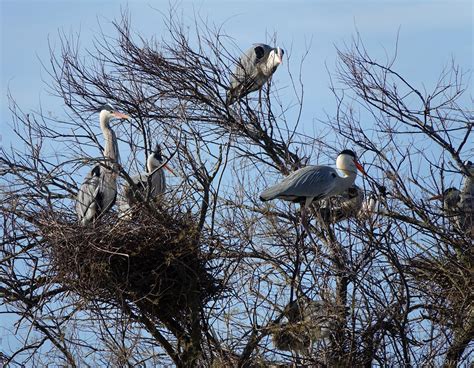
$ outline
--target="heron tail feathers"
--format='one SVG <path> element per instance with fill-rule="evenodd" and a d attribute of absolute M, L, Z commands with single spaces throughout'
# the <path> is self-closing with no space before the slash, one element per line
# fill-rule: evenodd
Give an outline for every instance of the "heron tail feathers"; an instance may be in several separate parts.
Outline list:
<path fill-rule="evenodd" d="M 274 199 L 280 194 L 279 188 L 277 186 L 273 186 L 266 189 L 260 194 L 260 200 L 264 202 L 267 201 Z"/>

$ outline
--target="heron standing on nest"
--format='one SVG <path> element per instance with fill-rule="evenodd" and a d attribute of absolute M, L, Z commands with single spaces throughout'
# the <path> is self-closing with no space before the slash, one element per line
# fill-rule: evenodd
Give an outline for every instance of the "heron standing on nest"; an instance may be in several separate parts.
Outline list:
<path fill-rule="evenodd" d="M 431 197 L 429 200 L 443 200 L 443 210 L 451 223 L 456 227 L 467 234 L 472 238 L 474 237 L 474 165 L 471 161 L 467 161 L 463 163 L 470 175 L 465 177 L 463 186 L 461 190 L 451 187 L 445 190 L 442 194 Z"/>
<path fill-rule="evenodd" d="M 100 126 L 105 140 L 103 155 L 106 162 L 95 165 L 91 171 L 86 177 L 78 192 L 76 200 L 76 212 L 79 220 L 82 225 L 87 225 L 109 210 L 115 204 L 117 193 L 117 186 L 118 166 L 120 162 L 117 140 L 115 133 L 110 126 L 110 120 L 113 118 L 129 119 L 129 116 L 115 111 L 111 105 L 108 104 L 101 107 L 99 116 L 100 122 Z"/>
<path fill-rule="evenodd" d="M 174 175 L 174 173 L 170 167 L 165 163 L 160 145 L 157 143 L 153 151 L 148 157 L 146 166 L 147 172 L 143 172 L 130 178 L 133 182 L 133 187 L 127 183 L 124 187 L 124 193 L 127 204 L 125 210 L 129 208 L 137 202 L 137 193 L 144 199 L 147 199 L 148 195 L 151 198 L 157 198 L 165 192 L 166 188 L 166 179 L 164 169 L 166 169 Z"/>

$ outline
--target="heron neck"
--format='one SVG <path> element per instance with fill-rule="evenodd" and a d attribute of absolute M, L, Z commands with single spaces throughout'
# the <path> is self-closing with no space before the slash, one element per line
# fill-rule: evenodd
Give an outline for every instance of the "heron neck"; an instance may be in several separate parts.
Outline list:
<path fill-rule="evenodd" d="M 262 71 L 264 75 L 269 76 L 272 74 L 275 69 L 279 64 L 277 60 L 277 58 L 274 51 L 272 49 L 269 54 L 266 60 L 263 64 L 262 67 Z"/>
<path fill-rule="evenodd" d="M 147 161 L 147 169 L 150 174 L 152 172 L 161 165 L 160 161 L 156 159 L 153 155 L 150 155 Z"/>
<path fill-rule="evenodd" d="M 347 189 L 353 185 L 357 175 L 357 173 L 352 171 L 341 169 L 339 169 L 342 175 L 339 175 L 339 180 L 340 186 L 339 188 L 342 192 Z"/>
<path fill-rule="evenodd" d="M 350 181 L 354 182 L 357 175 L 357 172 L 355 171 L 344 169 L 338 168 L 338 169 L 342 174 L 341 178 Z"/>
<path fill-rule="evenodd" d="M 465 194 L 469 194 L 474 195 L 474 177 L 472 176 L 470 176 L 465 178 L 465 182 L 462 188 L 462 193 Z"/>
<path fill-rule="evenodd" d="M 104 149 L 103 153 L 104 157 L 110 160 L 115 163 L 119 163 L 120 161 L 119 153 L 117 143 L 117 139 L 114 132 L 111 128 L 109 124 L 110 118 L 101 117 L 100 121 L 100 125 L 104 138 L 105 143 L 104 145 Z"/>

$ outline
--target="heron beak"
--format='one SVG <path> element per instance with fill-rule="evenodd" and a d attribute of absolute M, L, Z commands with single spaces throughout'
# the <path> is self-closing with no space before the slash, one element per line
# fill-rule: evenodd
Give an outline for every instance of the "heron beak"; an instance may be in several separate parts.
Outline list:
<path fill-rule="evenodd" d="M 127 115 L 119 112 L 113 112 L 112 115 L 117 118 L 126 119 L 130 119 L 130 116 Z"/>
<path fill-rule="evenodd" d="M 367 174 L 364 169 L 363 167 L 359 162 L 355 161 L 354 162 L 355 164 L 357 169 L 362 173 L 362 174 L 367 175 Z"/>
<path fill-rule="evenodd" d="M 176 176 L 176 174 L 174 172 L 168 165 L 164 164 L 163 167 L 169 171 L 172 175 Z"/>
<path fill-rule="evenodd" d="M 427 201 L 440 200 L 444 197 L 443 196 L 441 193 L 440 195 L 436 195 L 427 199 L 429 200 Z"/>

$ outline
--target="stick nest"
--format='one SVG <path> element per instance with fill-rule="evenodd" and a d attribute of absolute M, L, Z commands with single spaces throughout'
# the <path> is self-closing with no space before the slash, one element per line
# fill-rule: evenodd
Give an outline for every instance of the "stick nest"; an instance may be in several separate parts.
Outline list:
<path fill-rule="evenodd" d="M 41 231 L 46 241 L 45 256 L 50 259 L 57 281 L 86 299 L 120 305 L 125 301 L 134 303 L 146 312 L 162 319 L 185 317 L 191 303 L 204 303 L 220 291 L 220 284 L 210 272 L 205 254 L 201 249 L 208 249 L 210 242 L 198 233 L 195 219 L 189 214 L 166 211 L 149 211 L 144 208 L 138 208 L 132 218 L 118 220 L 112 214 L 94 225 L 86 226 L 54 219 L 43 225 Z"/>
<path fill-rule="evenodd" d="M 474 284 L 472 276 L 472 272 L 474 265 L 474 260 L 472 248 L 463 252 L 459 251 L 435 258 L 427 256 L 420 255 L 411 259 L 406 268 L 408 274 L 410 274 L 433 306 L 429 312 L 436 314 L 436 318 L 440 323 L 448 325 L 462 325 L 466 320 L 471 318 L 474 314 L 474 299 L 472 295 Z"/>

